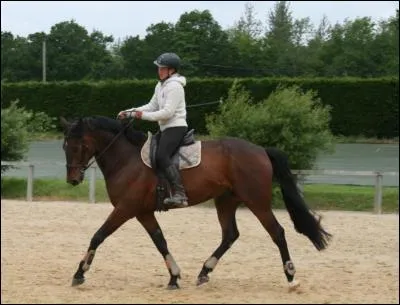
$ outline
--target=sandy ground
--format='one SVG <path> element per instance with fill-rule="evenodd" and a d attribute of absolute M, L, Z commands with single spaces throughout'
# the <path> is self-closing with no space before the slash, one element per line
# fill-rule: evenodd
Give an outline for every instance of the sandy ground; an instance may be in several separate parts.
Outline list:
<path fill-rule="evenodd" d="M 129 221 L 105 241 L 98 250 L 90 270 L 86 274 L 86 282 L 78 287 L 70 287 L 71 280 L 79 262 L 85 253 L 93 233 L 98 229 L 112 209 L 110 203 L 94 204 L 63 202 L 28 202 L 1 200 L 1 303 L 236 303 L 399 303 L 399 215 L 375 215 L 368 213 L 342 212 L 321 212 L 324 216 L 323 223 L 326 229 L 335 235 L 327 251 L 318 252 L 307 238 L 296 233 L 286 211 L 276 211 L 275 215 L 285 229 L 290 253 L 297 270 L 296 278 L 302 285 L 294 292 L 289 292 L 278 249 L 250 211 L 243 209 L 237 211 L 238 228 L 241 234 L 239 239 L 220 261 L 210 278 L 210 282 L 200 287 L 195 287 L 195 281 L 204 261 L 219 244 L 221 233 L 215 210 L 199 206 L 156 214 L 171 251 L 182 271 L 181 290 L 171 291 L 165 289 L 169 276 L 161 256 L 144 230 L 136 220 Z"/>

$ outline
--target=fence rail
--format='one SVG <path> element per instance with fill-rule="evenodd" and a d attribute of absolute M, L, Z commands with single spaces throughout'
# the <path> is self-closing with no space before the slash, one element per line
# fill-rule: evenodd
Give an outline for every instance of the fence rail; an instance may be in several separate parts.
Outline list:
<path fill-rule="evenodd" d="M 381 215 L 382 209 L 382 200 L 383 194 L 382 190 L 383 186 L 382 181 L 384 176 L 399 176 L 398 172 L 365 171 L 328 170 L 292 170 L 292 173 L 297 176 L 299 181 L 301 181 L 303 177 L 313 175 L 347 176 L 366 176 L 375 177 L 375 187 L 374 208 L 374 212 Z M 15 162 L 1 161 L 1 165 L 16 166 L 24 166 L 28 167 L 27 180 L 27 189 L 26 200 L 30 202 L 33 201 L 33 190 L 34 170 L 35 166 L 39 166 L 43 164 L 65 165 L 64 163 L 58 162 Z M 89 203 L 96 203 L 95 197 L 96 175 L 97 165 L 95 164 L 90 167 L 89 184 Z M 302 191 L 302 185 L 300 182 L 298 185 Z"/>

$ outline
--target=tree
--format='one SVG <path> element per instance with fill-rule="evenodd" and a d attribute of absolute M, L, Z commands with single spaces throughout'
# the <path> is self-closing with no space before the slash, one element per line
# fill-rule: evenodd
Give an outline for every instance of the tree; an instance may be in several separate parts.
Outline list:
<path fill-rule="evenodd" d="M 322 59 L 326 65 L 326 74 L 329 76 L 333 75 L 338 76 L 361 76 L 365 77 L 376 76 L 377 67 L 371 56 L 372 47 L 375 36 L 374 29 L 375 25 L 369 17 L 355 19 L 354 21 L 346 20 L 343 25 L 337 24 L 330 30 L 330 37 L 327 42 L 323 45 L 322 55 Z"/>
<path fill-rule="evenodd" d="M 5 32 L 1 31 L 1 79 L 4 80 L 12 80 L 13 78 L 13 72 L 11 66 L 12 66 L 13 58 L 13 54 L 15 51 L 15 43 L 13 34 L 10 32 Z"/>
<path fill-rule="evenodd" d="M 232 64 L 234 56 L 231 52 L 229 46 L 227 33 L 224 32 L 208 10 L 202 11 L 195 10 L 191 12 L 182 14 L 175 27 L 176 40 L 175 49 L 178 54 L 180 54 L 183 59 L 184 70 L 186 75 L 193 75 L 204 76 L 219 75 L 224 73 L 224 71 L 219 70 L 218 66 L 228 65 Z"/>
<path fill-rule="evenodd" d="M 73 20 L 69 21 L 61 22 L 51 27 L 50 34 L 48 35 L 47 44 L 48 79 L 60 81 L 65 80 L 70 81 L 82 79 L 90 73 L 91 67 L 91 62 L 87 55 L 90 48 L 90 38 L 86 29 L 78 24 Z"/>
<path fill-rule="evenodd" d="M 124 76 L 130 78 L 138 78 L 149 77 L 151 70 L 153 78 L 154 76 L 155 67 L 152 63 L 154 59 L 150 61 L 150 57 L 148 56 L 146 43 L 138 36 L 127 38 L 122 44 L 120 51 L 123 60 L 124 70 Z"/>
<path fill-rule="evenodd" d="M 346 74 L 350 76 L 355 76 L 370 77 L 375 76 L 376 67 L 375 62 L 371 60 L 371 47 L 375 37 L 374 30 L 375 26 L 370 17 L 365 17 L 361 18 L 358 18 L 351 22 L 346 22 L 344 26 L 345 30 L 344 45 L 344 52 L 343 56 Z"/>
<path fill-rule="evenodd" d="M 175 26 L 171 23 L 160 22 L 162 23 L 152 24 L 146 29 L 147 33 L 145 37 L 145 43 L 147 44 L 149 53 L 149 57 L 154 61 L 157 57 L 163 53 L 168 52 L 173 52 L 176 41 L 175 32 Z"/>
<path fill-rule="evenodd" d="M 111 61 L 106 67 L 106 71 L 103 73 L 107 76 L 101 79 L 122 79 L 125 77 L 124 72 L 125 74 L 124 67 L 124 60 L 120 50 L 121 50 L 122 43 L 120 38 L 119 38 L 108 47 L 107 52 L 110 56 L 110 61 Z"/>
<path fill-rule="evenodd" d="M 328 38 L 329 33 L 331 29 L 330 28 L 330 24 L 328 19 L 326 15 L 324 15 L 317 29 L 314 34 L 314 38 L 313 36 L 308 43 L 307 49 L 308 53 L 308 64 L 309 68 L 313 71 L 315 76 L 325 76 L 325 64 L 321 57 L 321 51 Z"/>
<path fill-rule="evenodd" d="M 293 48 L 293 19 L 287 1 L 277 1 L 274 6 L 273 10 L 269 12 L 267 21 L 268 27 L 266 34 L 266 38 L 265 42 L 266 46 L 266 59 L 265 61 L 270 69 L 274 71 L 274 74 L 281 75 L 290 74 L 289 55 Z"/>
<path fill-rule="evenodd" d="M 332 26 L 329 32 L 329 38 L 322 46 L 320 52 L 320 58 L 325 65 L 324 76 L 341 76 L 345 75 L 345 71 L 342 66 L 341 62 L 341 58 L 338 57 L 345 51 L 343 50 L 344 44 L 344 30 L 342 26 L 337 22 L 334 26 Z"/>
<path fill-rule="evenodd" d="M 391 17 L 387 20 L 382 20 L 379 24 L 377 32 L 375 39 L 372 44 L 371 51 L 371 58 L 376 64 L 379 75 L 388 75 L 399 76 L 399 12 L 400 11 L 396 10 L 396 16 Z"/>
<path fill-rule="evenodd" d="M 146 29 L 147 33 L 143 40 L 138 36 L 129 36 L 124 41 L 113 44 L 114 40 L 112 36 L 105 35 L 99 30 L 95 30 L 91 33 L 73 20 L 56 23 L 48 34 L 42 32 L 30 34 L 26 37 L 15 36 L 9 32 L 1 32 L 1 79 L 13 82 L 31 80 L 40 81 L 42 77 L 42 42 L 47 41 L 47 80 L 52 81 L 66 80 L 71 81 L 89 79 L 96 80 L 130 78 L 155 78 L 155 68 L 152 62 L 163 52 L 177 52 L 182 58 L 182 73 L 190 77 L 196 76 L 203 77 L 221 76 L 230 77 L 287 76 L 357 76 L 368 77 L 390 75 L 396 76 L 399 72 L 399 14 L 397 9 L 393 16 L 375 24 L 367 17 L 350 20 L 331 26 L 325 14 L 315 31 L 309 18 L 293 19 L 288 1 L 276 1 L 268 16 L 265 33 L 262 33 L 263 23 L 258 19 L 251 1 L 245 4 L 243 15 L 229 28 L 224 31 L 208 10 L 202 11 L 195 10 L 183 13 L 175 24 L 163 22 L 152 24 Z"/>
<path fill-rule="evenodd" d="M 1 32 L 1 74 L 2 80 L 13 81 L 29 80 L 33 78 L 34 75 L 31 70 L 31 61 L 32 59 L 29 50 L 29 44 L 27 39 L 19 36 L 15 37 L 9 32 Z"/>
<path fill-rule="evenodd" d="M 313 25 L 312 25 L 309 17 L 305 18 L 299 19 L 294 20 L 293 27 L 293 43 L 296 47 L 305 46 L 306 46 L 309 40 L 309 38 L 313 31 Z"/>
<path fill-rule="evenodd" d="M 29 80 L 39 81 L 43 79 L 43 41 L 47 41 L 47 35 L 43 32 L 38 32 L 33 34 L 28 35 L 28 56 L 24 60 L 29 66 L 29 71 L 31 71 L 31 76 Z"/>
<path fill-rule="evenodd" d="M 244 16 L 241 16 L 240 19 L 235 25 L 237 32 L 244 34 L 250 38 L 254 40 L 258 38 L 259 38 L 262 33 L 262 22 L 258 19 L 257 19 L 253 4 L 250 3 L 250 2 L 246 2 L 248 3 L 245 3 L 245 7 Z"/>
<path fill-rule="evenodd" d="M 329 33 L 330 29 L 330 24 L 328 19 L 326 15 L 324 14 L 318 27 L 315 33 L 315 35 L 314 39 L 320 43 L 326 41 L 328 38 Z"/>
<path fill-rule="evenodd" d="M 113 59 L 111 54 L 109 50 L 107 50 L 108 47 L 114 40 L 113 36 L 106 36 L 101 31 L 95 30 L 89 35 L 91 44 L 87 51 L 86 55 L 90 60 L 90 71 L 88 76 L 89 78 L 98 80 L 108 78 L 112 72 L 117 67 L 113 66 L 117 63 Z"/>
<path fill-rule="evenodd" d="M 110 52 L 107 51 L 107 46 L 113 42 L 113 37 L 104 35 L 98 30 L 93 31 L 90 35 L 85 28 L 78 24 L 73 20 L 58 23 L 52 27 L 50 33 L 47 38 L 47 44 L 48 80 L 65 80 L 70 81 L 77 80 L 81 80 L 85 78 L 92 78 L 99 79 L 105 77 L 107 69 L 113 62 Z"/>
<path fill-rule="evenodd" d="M 313 31 L 313 26 L 311 23 L 309 18 L 308 18 L 297 19 L 294 21 L 293 26 L 292 38 L 293 46 L 287 57 L 287 60 L 290 68 L 290 72 L 285 74 L 289 74 L 293 76 L 308 75 L 315 75 L 315 70 L 311 64 L 313 59 L 310 50 L 307 45 L 310 39 L 310 37 Z"/>
<path fill-rule="evenodd" d="M 274 9 L 269 12 L 268 27 L 266 35 L 266 61 L 275 75 L 295 76 L 304 75 L 314 75 L 315 71 L 309 63 L 311 61 L 308 50 L 307 44 L 310 39 L 313 28 L 309 18 L 293 19 L 292 14 L 289 8 L 289 4 L 285 1 L 279 1 L 275 3 Z"/>
<path fill-rule="evenodd" d="M 229 43 L 231 44 L 232 53 L 237 53 L 235 64 L 236 66 L 245 68 L 243 70 L 239 69 L 234 71 L 236 76 L 248 76 L 263 75 L 261 68 L 263 63 L 262 50 L 262 40 L 260 36 L 262 32 L 262 25 L 261 21 L 257 19 L 254 10 L 254 6 L 250 3 L 245 3 L 245 9 L 244 16 L 241 17 L 239 21 L 235 23 L 233 27 L 227 30 Z"/>

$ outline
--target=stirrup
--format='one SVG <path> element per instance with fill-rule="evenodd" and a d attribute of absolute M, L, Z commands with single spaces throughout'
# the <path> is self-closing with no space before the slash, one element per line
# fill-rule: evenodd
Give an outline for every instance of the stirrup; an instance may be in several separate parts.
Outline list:
<path fill-rule="evenodd" d="M 164 205 L 168 206 L 169 207 L 187 207 L 188 205 L 187 199 L 186 196 L 181 196 L 177 195 L 181 198 L 178 198 L 174 197 L 178 194 L 176 194 L 171 197 L 165 198 L 164 201 Z"/>

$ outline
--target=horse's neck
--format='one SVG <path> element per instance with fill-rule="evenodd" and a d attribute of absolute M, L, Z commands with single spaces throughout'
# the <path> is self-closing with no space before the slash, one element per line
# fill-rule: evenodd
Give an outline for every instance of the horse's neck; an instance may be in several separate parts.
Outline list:
<path fill-rule="evenodd" d="M 114 139 L 115 136 L 109 133 L 103 132 L 102 131 L 101 135 L 94 136 L 96 143 L 96 161 L 103 174 L 104 178 L 106 178 L 121 170 L 123 168 L 133 159 L 139 160 L 140 156 L 140 148 L 135 146 L 131 144 L 125 139 L 124 135 L 120 135 L 107 149 L 107 147 Z"/>

